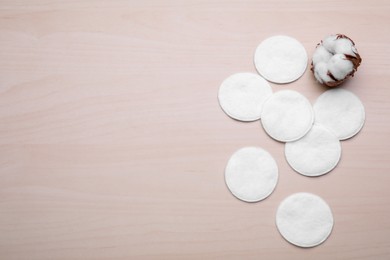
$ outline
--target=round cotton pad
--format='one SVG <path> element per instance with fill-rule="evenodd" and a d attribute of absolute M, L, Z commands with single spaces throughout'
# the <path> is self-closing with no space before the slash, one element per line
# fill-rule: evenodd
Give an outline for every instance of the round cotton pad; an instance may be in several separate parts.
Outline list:
<path fill-rule="evenodd" d="M 325 92 L 319 96 L 314 105 L 315 122 L 324 126 L 335 133 L 340 140 L 344 140 L 352 137 L 358 133 L 364 125 L 365 117 L 365 112 L 364 107 L 358 97 L 351 92 L 343 89 L 337 88 L 339 89 L 332 89 Z"/>
<path fill-rule="evenodd" d="M 262 200 L 269 196 L 273 191 L 276 185 L 278 178 L 278 168 L 276 163 L 272 156 L 266 151 L 261 148 L 253 147 L 245 147 L 235 152 L 231 157 L 227 165 L 225 172 L 225 180 L 228 187 L 234 196 L 241 200 L 248 202 L 254 202 Z"/>
<path fill-rule="evenodd" d="M 303 137 L 297 141 L 291 142 L 285 144 L 285 154 L 287 161 L 292 168 L 299 173 L 306 176 L 318 176 L 329 172 L 336 166 L 340 159 L 341 153 L 341 147 L 339 139 L 330 131 L 319 125 L 313 125 L 312 129 Z"/>
<path fill-rule="evenodd" d="M 311 129 L 314 118 L 312 106 L 306 98 L 298 92 L 289 90 L 282 90 L 274 94 L 268 99 L 264 103 L 262 111 L 261 120 L 264 129 L 274 139 L 285 142 L 294 141 L 302 137 Z"/>
<path fill-rule="evenodd" d="M 257 120 L 261 117 L 262 106 L 265 100 L 272 94 L 272 90 L 267 81 L 260 76 L 252 73 L 238 73 L 232 75 L 223 81 L 220 87 L 218 97 L 220 105 L 226 114 L 235 119 L 243 121 L 252 121 Z"/>
<path fill-rule="evenodd" d="M 255 52 L 254 62 L 257 70 L 265 79 L 275 83 L 286 83 L 294 81 L 303 75 L 307 67 L 308 59 L 306 51 L 300 42 L 293 38 L 286 36 L 280 35 L 268 38 L 262 42 L 257 48 Z"/>
<path fill-rule="evenodd" d="M 313 247 L 318 245 L 325 241 L 331 233 L 334 221 L 333 220 L 333 216 L 330 208 L 326 202 L 318 196 L 310 193 L 296 193 L 291 195 L 281 202 L 277 211 L 276 218 L 276 224 L 279 231 L 284 238 L 291 243 L 297 246 L 304 247 Z"/>

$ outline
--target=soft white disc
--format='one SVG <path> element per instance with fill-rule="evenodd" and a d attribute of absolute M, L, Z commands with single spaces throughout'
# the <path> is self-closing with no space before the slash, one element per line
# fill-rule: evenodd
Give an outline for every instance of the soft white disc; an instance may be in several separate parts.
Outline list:
<path fill-rule="evenodd" d="M 365 117 L 365 110 L 363 105 L 359 98 L 351 92 L 340 88 L 332 89 L 325 92 L 319 96 L 314 105 L 315 119 L 316 123 L 320 124 L 333 131 L 340 140 L 344 140 L 352 137 L 358 133 L 364 125 Z"/>
<path fill-rule="evenodd" d="M 284 238 L 289 242 L 297 246 L 304 247 L 313 247 L 318 245 L 325 241 L 331 233 L 333 226 L 333 216 L 330 208 L 324 200 L 318 196 L 310 193 L 296 193 L 291 195 L 281 202 L 277 211 L 276 218 L 276 224 L 279 231 Z"/>
<path fill-rule="evenodd" d="M 276 163 L 272 156 L 268 152 L 261 148 L 253 147 L 245 147 L 235 152 L 231 157 L 227 165 L 225 172 L 225 180 L 228 187 L 234 196 L 241 200 L 248 202 L 254 202 L 262 200 L 269 196 L 273 191 L 277 183 L 278 177 L 278 168 Z"/>
<path fill-rule="evenodd" d="M 341 153 L 341 147 L 339 139 L 330 131 L 324 127 L 319 125 L 313 125 L 312 129 L 303 137 L 297 141 L 291 142 L 285 144 L 285 154 L 287 161 L 292 168 L 299 173 L 306 176 L 318 176 L 329 172 L 336 166 L 340 159 Z"/>
<path fill-rule="evenodd" d="M 267 81 L 260 76 L 252 73 L 238 73 L 232 75 L 223 81 L 220 87 L 218 97 L 220 105 L 226 114 L 235 119 L 243 121 L 251 121 L 258 120 L 261 116 L 262 106 L 265 100 L 272 94 L 272 90 Z"/>
<path fill-rule="evenodd" d="M 285 142 L 294 141 L 304 136 L 312 127 L 314 116 L 312 107 L 309 101 L 302 95 L 296 91 L 288 90 L 282 90 L 274 94 L 268 99 L 264 103 L 262 111 L 261 120 L 264 129 L 274 139 Z"/>
<path fill-rule="evenodd" d="M 303 75 L 307 67 L 308 59 L 306 51 L 302 44 L 294 38 L 282 35 L 275 36 L 265 39 L 257 48 L 255 52 L 254 62 L 257 70 L 265 79 L 275 83 L 286 83 L 294 81 Z"/>

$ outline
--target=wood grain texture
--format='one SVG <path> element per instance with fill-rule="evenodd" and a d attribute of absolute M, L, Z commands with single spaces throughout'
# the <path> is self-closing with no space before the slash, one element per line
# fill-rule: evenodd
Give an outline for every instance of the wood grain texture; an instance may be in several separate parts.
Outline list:
<path fill-rule="evenodd" d="M 326 1 L 260 1 L 102 1 L 0 0 L 0 259 L 299 259 L 390 259 L 390 253 L 390 87 L 390 52 L 390 2 L 386 0 Z M 358 136 L 342 143 L 342 160 L 335 170 L 321 178 L 307 178 L 295 173 L 287 164 L 283 154 L 284 145 L 274 141 L 266 135 L 258 122 L 242 123 L 229 119 L 218 106 L 217 94 L 220 83 L 230 74 L 243 71 L 254 72 L 253 55 L 256 46 L 266 37 L 280 33 L 295 37 L 302 42 L 310 57 L 318 41 L 330 33 L 344 33 L 355 41 L 364 61 L 356 75 L 343 86 L 360 96 L 366 108 L 366 124 Z M 324 198 L 332 208 L 335 220 L 334 232 L 323 245 L 310 249 L 301 249 L 287 243 L 278 233 L 274 223 L 277 206 L 284 197 L 299 191 L 313 192 Z M 237 149 L 247 145 L 263 147 L 275 157 L 280 169 L 280 178 L 275 192 L 263 202 L 248 204 L 235 199 L 224 184 L 224 168 L 229 157 Z M 326 89 L 317 84 L 308 70 L 300 80 L 288 85 L 272 85 L 274 90 L 291 89 L 301 92 L 312 102 Z"/>

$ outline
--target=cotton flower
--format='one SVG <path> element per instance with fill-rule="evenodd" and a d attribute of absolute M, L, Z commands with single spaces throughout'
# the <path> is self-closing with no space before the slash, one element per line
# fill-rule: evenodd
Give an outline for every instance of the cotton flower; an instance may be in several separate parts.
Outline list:
<path fill-rule="evenodd" d="M 362 60 L 356 49 L 353 41 L 347 36 L 340 34 L 332 35 L 327 37 L 318 44 L 312 58 L 311 69 L 317 81 L 322 84 L 332 87 L 338 86 L 340 84 L 349 77 L 353 76 Z"/>

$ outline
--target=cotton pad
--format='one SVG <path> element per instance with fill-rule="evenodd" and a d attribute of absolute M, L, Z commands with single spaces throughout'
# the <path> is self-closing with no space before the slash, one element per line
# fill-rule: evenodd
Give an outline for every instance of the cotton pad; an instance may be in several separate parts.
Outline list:
<path fill-rule="evenodd" d="M 305 49 L 301 43 L 295 39 L 287 36 L 279 35 L 280 36 L 275 36 L 265 39 L 257 48 L 255 52 L 254 62 L 257 70 L 265 79 L 275 83 L 286 83 L 294 81 L 303 75 L 306 69 L 308 60 L 307 54 Z"/>
<path fill-rule="evenodd" d="M 339 139 L 333 133 L 322 126 L 318 125 L 313 125 L 312 129 L 303 137 L 297 141 L 291 142 L 285 144 L 285 154 L 287 161 L 292 168 L 299 173 L 306 176 L 318 176 L 329 172 L 336 166 L 340 159 L 341 153 L 341 147 Z"/>
<path fill-rule="evenodd" d="M 312 107 L 309 101 L 302 95 L 296 91 L 288 90 L 283 90 L 277 92 L 264 102 L 261 117 L 261 122 L 265 131 L 273 138 L 279 141 L 285 142 L 294 141 L 304 136 L 312 127 L 314 116 Z"/>
<path fill-rule="evenodd" d="M 262 106 L 265 100 L 272 94 L 272 90 L 267 81 L 260 76 L 252 73 L 238 73 L 232 75 L 223 81 L 220 87 L 218 97 L 220 105 L 224 112 L 232 118 L 243 121 L 252 121 L 257 120 L 261 117 Z"/>
<path fill-rule="evenodd" d="M 365 109 L 358 97 L 351 92 L 343 89 L 338 88 L 329 90 L 320 95 L 314 104 L 315 122 L 324 126 L 333 132 L 341 141 L 352 137 L 358 133 L 364 125 L 365 117 Z"/>
<path fill-rule="evenodd" d="M 227 186 L 234 196 L 241 200 L 248 202 L 254 202 L 262 200 L 269 196 L 273 191 L 277 183 L 278 177 L 278 168 L 276 163 L 272 156 L 268 152 L 261 148 L 253 147 L 245 147 L 235 152 L 229 160 L 225 172 L 225 179 Z"/>
<path fill-rule="evenodd" d="M 289 242 L 297 246 L 304 247 L 313 247 L 322 243 L 327 239 L 331 232 L 333 227 L 333 216 L 330 208 L 326 202 L 318 196 L 310 193 L 296 193 L 291 195 L 281 202 L 278 208 L 276 216 L 276 224 L 279 231 L 284 238 Z"/>

